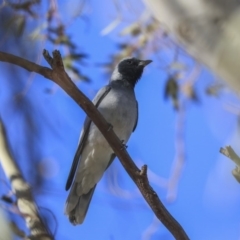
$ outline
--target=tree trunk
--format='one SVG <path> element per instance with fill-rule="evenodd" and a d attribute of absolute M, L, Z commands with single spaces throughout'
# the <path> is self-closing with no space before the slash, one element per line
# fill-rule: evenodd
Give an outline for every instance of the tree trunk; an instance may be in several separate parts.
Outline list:
<path fill-rule="evenodd" d="M 181 46 L 191 55 L 197 60 L 203 63 L 221 78 L 227 82 L 232 88 L 238 92 L 240 92 L 240 65 L 239 61 L 240 51 L 240 33 L 239 29 L 240 23 L 240 1 L 236 0 L 143 0 L 155 18 L 159 20 L 162 25 L 166 30 L 176 41 Z"/>

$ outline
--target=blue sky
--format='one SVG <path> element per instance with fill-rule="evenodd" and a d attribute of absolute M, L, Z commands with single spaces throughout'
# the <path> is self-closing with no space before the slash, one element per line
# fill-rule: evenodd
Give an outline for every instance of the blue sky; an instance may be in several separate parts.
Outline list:
<path fill-rule="evenodd" d="M 138 126 L 128 143 L 128 151 L 139 167 L 144 163 L 149 167 L 152 185 L 169 211 L 183 227 L 191 239 L 196 240 L 235 240 L 240 239 L 239 192 L 239 185 L 231 174 L 234 164 L 219 153 L 219 148 L 226 145 L 230 145 L 238 151 L 239 135 L 236 116 L 225 109 L 226 103 L 238 102 L 227 90 L 218 98 L 206 96 L 205 91 L 206 86 L 214 81 L 215 76 L 204 68 L 196 84 L 196 89 L 200 99 L 200 104 L 188 103 L 184 117 L 184 125 L 183 138 L 185 149 L 185 162 L 183 171 L 179 182 L 175 201 L 168 203 L 166 187 L 161 187 L 162 182 L 169 178 L 176 151 L 176 124 L 179 118 L 178 113 L 173 110 L 170 101 L 165 101 L 163 97 L 163 91 L 167 74 L 159 66 L 155 60 L 146 70 L 141 80 L 136 87 L 136 94 L 139 104 L 139 119 Z M 31 174 L 36 170 L 44 173 L 45 180 L 42 189 L 34 189 L 39 206 L 50 209 L 56 217 L 58 224 L 56 238 L 61 240 L 82 239 L 90 240 L 95 239 L 113 240 L 158 239 L 174 239 L 162 224 L 154 220 L 154 215 L 145 202 L 117 159 L 106 173 L 95 191 L 84 225 L 73 227 L 63 213 L 64 205 L 67 194 L 64 189 L 65 183 L 77 145 L 79 135 L 85 116 L 84 112 L 58 87 L 51 82 L 36 75 L 26 95 L 31 104 L 32 117 L 38 134 L 33 137 L 32 145 L 38 164 L 36 169 L 31 169 L 27 162 L 32 159 L 26 141 L 25 128 L 29 126 L 21 111 L 14 108 L 8 108 L 14 100 L 14 92 L 8 90 L 8 79 L 3 79 L 3 90 L 1 94 L 1 108 L 5 120 L 8 124 L 8 131 L 14 155 L 19 161 L 27 179 L 31 182 Z M 89 98 L 93 98 L 97 90 L 108 83 L 104 71 L 95 64 L 107 61 L 109 54 L 116 50 L 116 44 L 121 40 L 117 31 L 137 16 L 126 11 L 125 21 L 115 30 L 104 37 L 99 33 L 116 17 L 110 0 L 104 0 L 100 5 L 100 1 L 91 1 L 89 13 L 89 24 L 78 18 L 68 29 L 80 49 L 89 54 L 88 65 L 80 69 L 89 76 L 93 82 L 89 83 L 76 82 L 78 86 Z M 56 227 L 55 221 L 47 211 L 42 209 L 43 214 L 50 218 L 51 230 Z M 69 11 L 73 8 L 66 3 L 60 6 L 60 11 Z M 45 88 L 52 88 L 56 91 L 52 94 L 46 94 Z M 186 64 L 192 67 L 192 61 L 187 59 Z M 3 69 L 5 65 L 0 64 L 1 71 L 8 71 Z M 51 51 L 53 47 L 47 44 L 47 48 Z M 48 65 L 43 60 L 42 65 Z"/>

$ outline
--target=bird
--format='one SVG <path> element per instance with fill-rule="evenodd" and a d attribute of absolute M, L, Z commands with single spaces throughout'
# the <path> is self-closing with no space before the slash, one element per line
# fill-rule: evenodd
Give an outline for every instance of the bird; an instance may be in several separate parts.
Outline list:
<path fill-rule="evenodd" d="M 97 184 L 100 180 L 106 170 L 114 160 L 115 155 L 112 149 L 100 131 L 88 116 L 86 117 L 82 131 L 81 131 L 79 143 L 73 161 L 72 165 L 66 184 L 66 190 L 70 190 L 70 191 L 65 204 L 65 214 L 73 225 L 82 224 L 84 220 L 89 207 L 90 202 Z M 146 66 L 152 62 L 152 60 L 142 60 L 132 57 L 128 57 L 121 60 L 112 73 L 109 84 L 99 90 L 94 98 L 92 102 L 110 125 L 115 133 L 125 146 L 131 134 L 135 130 L 138 122 L 138 103 L 135 96 L 134 88 L 141 77 Z"/>

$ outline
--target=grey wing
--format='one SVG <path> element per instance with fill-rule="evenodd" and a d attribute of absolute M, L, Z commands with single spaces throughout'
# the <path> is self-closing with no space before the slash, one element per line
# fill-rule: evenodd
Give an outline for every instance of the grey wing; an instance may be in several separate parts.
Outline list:
<path fill-rule="evenodd" d="M 80 138 L 79 144 L 77 150 L 75 154 L 71 168 L 66 184 L 65 189 L 67 190 L 71 187 L 75 174 L 79 161 L 81 154 L 87 139 L 91 123 L 92 122 L 90 118 L 87 116 L 84 122 L 84 124 L 82 132 Z M 94 105 L 97 107 L 98 107 L 101 102 L 106 95 L 108 94 L 111 89 L 112 88 L 108 85 L 99 90 L 99 91 L 93 100 Z"/>
<path fill-rule="evenodd" d="M 133 128 L 133 131 L 131 132 L 134 132 L 137 126 L 138 122 L 138 103 L 136 100 L 136 104 L 137 112 L 135 124 Z"/>
<path fill-rule="evenodd" d="M 96 187 L 96 185 L 91 189 L 90 189 L 88 193 L 84 194 L 80 195 L 82 196 L 77 195 L 77 191 L 76 189 L 77 185 L 78 184 L 74 183 L 70 193 L 66 202 L 65 209 L 65 214 L 68 215 L 70 221 L 75 225 L 83 223 L 84 220 L 88 210 L 93 194 Z M 110 165 L 115 157 L 115 154 L 112 154 L 109 161 L 109 165 L 108 166 Z M 108 168 L 107 166 L 106 170 Z"/>

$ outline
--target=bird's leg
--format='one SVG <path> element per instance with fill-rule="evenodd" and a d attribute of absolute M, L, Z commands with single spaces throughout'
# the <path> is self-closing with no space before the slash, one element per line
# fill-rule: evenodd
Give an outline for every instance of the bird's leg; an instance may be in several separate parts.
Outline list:
<path fill-rule="evenodd" d="M 121 150 L 126 149 L 128 147 L 124 142 L 124 140 L 121 140 L 122 145 Z"/>
<path fill-rule="evenodd" d="M 108 127 L 107 132 L 111 131 L 113 128 L 113 126 L 109 123 L 108 122 Z"/>
<path fill-rule="evenodd" d="M 126 149 L 128 147 L 125 143 L 124 145 L 124 140 L 121 140 L 122 145 L 121 150 Z M 107 130 L 108 132 L 113 129 L 113 127 L 109 122 L 108 125 L 108 129 Z"/>

